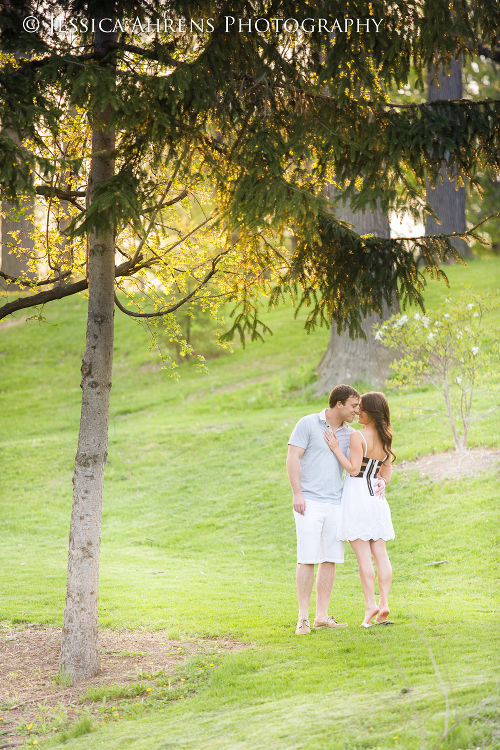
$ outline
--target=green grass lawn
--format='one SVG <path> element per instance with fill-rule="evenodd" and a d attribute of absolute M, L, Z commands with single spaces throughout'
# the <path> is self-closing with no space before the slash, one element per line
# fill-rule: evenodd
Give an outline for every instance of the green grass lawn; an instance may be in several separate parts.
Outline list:
<path fill-rule="evenodd" d="M 295 637 L 295 534 L 284 461 L 288 436 L 300 416 L 323 409 L 326 400 L 312 397 L 311 374 L 326 348 L 329 332 L 323 329 L 309 336 L 287 306 L 265 316 L 275 336 L 209 362 L 210 375 L 198 375 L 190 365 L 181 365 L 179 383 L 157 368 L 158 356 L 148 352 L 148 331 L 117 311 L 108 465 L 106 469 L 100 580 L 100 623 L 101 627 L 166 629 L 172 638 L 225 635 L 250 645 L 223 658 L 194 697 L 164 706 L 160 699 L 143 717 L 118 721 L 65 744 L 83 750 L 202 748 L 344 750 L 359 748 L 433 748 L 442 732 L 445 701 L 429 655 L 428 642 L 448 690 L 453 721 L 476 706 L 497 681 L 500 650 L 498 584 L 498 473 L 438 483 L 397 475 L 387 491 L 397 537 L 388 547 L 395 571 L 391 613 L 398 624 L 391 629 L 360 630 L 364 609 L 355 559 L 350 549 L 338 573 L 331 611 L 350 623 L 346 630 Z M 79 369 L 84 346 L 86 301 L 77 297 L 46 308 L 47 324 L 28 322 L 0 328 L 1 498 L 0 621 L 62 624 L 73 462 L 76 449 L 80 406 Z M 449 427 L 437 419 L 422 419 L 419 408 L 439 403 L 431 390 L 417 389 L 408 395 L 387 391 L 393 414 L 398 460 L 453 448 Z M 425 299 L 430 308 L 440 305 L 444 296 L 457 294 L 464 281 L 475 289 L 496 290 L 500 284 L 500 259 L 485 259 L 448 270 L 452 290 L 431 282 Z M 490 723 L 475 718 L 458 725 L 443 748 L 498 748 L 498 691 L 483 710 Z M 473 427 L 470 444 L 500 447 L 497 418 L 493 414 Z M 487 410 L 493 393 L 484 387 L 476 402 Z M 425 564 L 443 558 L 450 562 L 436 568 Z"/>

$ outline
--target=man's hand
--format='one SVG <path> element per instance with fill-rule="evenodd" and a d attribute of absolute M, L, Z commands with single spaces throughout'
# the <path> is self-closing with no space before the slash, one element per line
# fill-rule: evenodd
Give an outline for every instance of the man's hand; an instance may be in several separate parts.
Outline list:
<path fill-rule="evenodd" d="M 306 502 L 301 492 L 300 494 L 293 494 L 293 510 L 302 515 L 305 515 Z"/>
<path fill-rule="evenodd" d="M 373 486 L 375 490 L 375 494 L 384 496 L 385 494 L 386 481 L 383 478 L 379 477 L 373 481 Z"/>
<path fill-rule="evenodd" d="M 293 495 L 293 506 L 294 510 L 302 515 L 305 513 L 305 500 L 303 496 L 300 481 L 300 459 L 304 453 L 305 449 L 300 447 L 289 444 L 288 448 L 287 465 L 287 471 Z"/>

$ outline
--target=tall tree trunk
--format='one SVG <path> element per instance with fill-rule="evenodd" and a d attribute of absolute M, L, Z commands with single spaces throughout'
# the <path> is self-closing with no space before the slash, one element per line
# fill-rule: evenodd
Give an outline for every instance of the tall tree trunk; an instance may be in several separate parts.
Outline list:
<path fill-rule="evenodd" d="M 104 469 L 107 453 L 109 407 L 112 371 L 114 307 L 114 280 L 115 246 L 112 222 L 110 216 L 104 228 L 88 236 L 88 255 L 89 301 L 85 352 L 81 369 L 82 405 L 78 449 L 75 460 L 73 506 L 69 542 L 67 588 L 60 659 L 60 669 L 76 681 L 94 676 L 100 669 L 97 620 L 98 612 L 98 581 Z M 108 105 L 104 111 L 93 113 L 94 124 L 89 189 L 91 202 L 97 185 L 114 175 L 114 160 L 110 157 L 115 147 L 115 134 L 109 127 L 112 111 Z M 106 54 L 109 42 L 116 42 L 116 35 L 95 31 L 95 51 L 102 56 Z"/>
<path fill-rule="evenodd" d="M 362 327 L 368 341 L 359 338 L 352 340 L 346 330 L 339 337 L 336 326 L 332 326 L 328 347 L 317 369 L 319 377 L 316 387 L 316 395 L 323 395 L 331 390 L 336 384 L 343 383 L 351 384 L 356 381 L 363 381 L 375 387 L 381 387 L 390 374 L 389 364 L 395 357 L 394 353 L 374 338 L 372 329 L 374 324 L 385 321 L 392 313 L 386 306 L 382 317 L 372 314 L 363 320 Z M 380 210 L 353 213 L 349 207 L 338 207 L 335 211 L 337 218 L 351 223 L 359 234 L 373 234 L 379 237 L 390 238 L 389 217 L 381 214 Z"/>
<path fill-rule="evenodd" d="M 6 201 L 2 201 L 1 205 L 0 270 L 8 276 L 33 280 L 36 275 L 29 267 L 29 259 L 34 255 L 34 241 L 33 237 L 35 200 L 32 196 L 20 201 L 20 206 L 24 214 L 23 218 L 19 221 L 5 218 L 15 206 Z M 25 287 L 7 282 L 0 277 L 0 288 L 10 291 L 18 291 L 26 288 Z M 25 16 L 30 15 L 29 2 L 18 7 L 17 12 Z M 26 57 L 19 51 L 15 51 L 14 56 L 17 63 Z M 13 4 L 8 1 L 4 3 L 6 10 L 13 11 Z M 10 137 L 18 143 L 19 139 L 16 133 L 10 132 Z"/>
<path fill-rule="evenodd" d="M 7 217 L 15 207 L 7 201 L 1 201 L 1 220 L 0 271 L 14 278 L 35 279 L 35 274 L 29 267 L 29 259 L 33 257 L 34 251 L 34 238 L 33 240 L 35 199 L 31 196 L 19 201 L 24 216 L 19 220 L 12 220 Z M 9 283 L 0 277 L 0 288 L 10 291 L 18 291 L 26 287 Z M 21 60 L 23 55 L 17 51 L 14 55 L 17 62 Z M 18 143 L 19 139 L 15 133 L 10 132 L 10 137 Z"/>
<path fill-rule="evenodd" d="M 4 217 L 14 208 L 10 203 L 2 200 L 1 237 L 0 270 L 11 277 L 29 279 L 34 280 L 35 274 L 29 267 L 29 258 L 33 257 L 34 247 L 33 233 L 34 199 L 30 197 L 19 202 L 25 214 L 20 221 L 14 221 Z M 10 291 L 18 291 L 26 287 L 8 283 L 0 277 L 0 288 Z"/>
<path fill-rule="evenodd" d="M 427 195 L 427 200 L 434 210 L 441 223 L 437 223 L 435 219 L 429 216 L 426 219 L 426 235 L 445 233 L 462 232 L 466 231 L 465 192 L 465 187 L 456 188 L 456 180 L 450 180 L 443 165 L 441 172 L 442 183 L 439 177 L 433 189 L 428 184 Z M 432 83 L 434 69 L 428 73 L 428 101 L 462 98 L 462 66 L 461 59 L 451 59 L 450 75 L 445 74 L 442 69 L 438 72 L 439 88 L 436 82 Z M 467 243 L 459 238 L 454 238 L 451 242 L 464 257 L 475 257 Z"/>

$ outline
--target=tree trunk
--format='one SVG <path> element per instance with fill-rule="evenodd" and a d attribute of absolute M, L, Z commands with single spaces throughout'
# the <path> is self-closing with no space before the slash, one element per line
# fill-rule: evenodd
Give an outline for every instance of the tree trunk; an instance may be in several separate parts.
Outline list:
<path fill-rule="evenodd" d="M 67 588 L 59 669 L 77 681 L 94 676 L 100 669 L 97 620 L 98 614 L 98 581 L 104 469 L 107 453 L 109 406 L 112 371 L 114 304 L 114 270 L 115 246 L 112 222 L 109 218 L 104 228 L 90 234 L 88 238 L 88 258 L 89 298 L 86 346 L 81 369 L 82 405 L 78 449 L 75 460 L 73 506 L 69 542 Z M 89 189 L 91 202 L 96 185 L 114 175 L 114 161 L 110 157 L 115 147 L 115 134 L 109 127 L 112 111 L 109 105 L 103 112 L 94 112 L 94 124 Z M 116 42 L 116 35 L 95 31 L 95 52 L 105 55 L 108 41 Z"/>
<path fill-rule="evenodd" d="M 34 201 L 32 197 L 19 202 L 26 215 L 19 221 L 8 220 L 2 216 L 1 223 L 1 239 L 0 268 L 5 274 L 17 278 L 21 277 L 33 280 L 35 276 L 34 272 L 29 270 L 28 258 L 33 256 L 34 248 L 33 231 Z M 0 278 L 0 288 L 10 291 L 18 291 L 26 287 L 10 283 Z M 2 214 L 8 214 L 13 207 L 10 203 L 2 201 Z M 11 232 L 20 232 L 17 238 Z"/>
<path fill-rule="evenodd" d="M 1 207 L 0 270 L 11 277 L 34 280 L 36 274 L 29 270 L 29 258 L 33 257 L 34 249 L 33 229 L 35 201 L 32 196 L 20 201 L 20 205 L 24 212 L 23 218 L 19 221 L 15 221 L 4 218 L 5 214 L 9 214 L 14 207 L 8 202 L 2 201 Z M 0 278 L 0 288 L 9 291 L 18 291 L 26 288 L 25 287 L 10 283 Z M 26 4 L 17 11 L 26 16 L 30 15 L 29 5 Z M 18 64 L 24 57 L 20 51 L 15 51 L 13 56 Z M 10 131 L 10 137 L 18 143 L 19 139 L 16 134 Z M 8 2 L 4 4 L 8 10 L 12 10 L 12 4 Z M 11 232 L 20 232 L 17 239 Z"/>
<path fill-rule="evenodd" d="M 330 338 L 326 352 L 317 368 L 319 376 L 316 388 L 316 395 L 323 395 L 340 383 L 352 384 L 357 381 L 362 381 L 374 387 L 381 387 L 390 375 L 389 365 L 395 358 L 395 353 L 373 337 L 373 325 L 385 321 L 392 313 L 385 305 L 382 317 L 372 314 L 363 320 L 362 327 L 367 337 L 367 342 L 359 338 L 352 340 L 346 330 L 339 336 L 334 325 L 331 329 Z M 352 223 L 359 234 L 373 234 L 379 237 L 390 238 L 389 216 L 383 216 L 379 210 L 353 213 L 349 207 L 338 207 L 335 212 L 338 219 Z M 394 313 L 399 310 L 396 302 Z"/>
<path fill-rule="evenodd" d="M 1 210 L 2 215 L 1 221 L 0 269 L 7 275 L 17 278 L 34 279 L 36 274 L 29 269 L 29 259 L 33 257 L 34 251 L 34 238 L 33 240 L 35 199 L 31 196 L 20 200 L 20 207 L 24 213 L 20 221 L 5 218 L 15 207 L 7 201 L 2 201 Z M 0 288 L 10 291 L 18 291 L 26 287 L 10 283 L 0 278 Z M 10 137 L 18 143 L 19 139 L 15 133 L 10 132 Z M 18 62 L 22 59 L 21 53 L 15 53 L 15 57 Z M 20 232 L 17 236 L 13 233 Z"/>
<path fill-rule="evenodd" d="M 435 187 L 431 189 L 428 182 L 427 200 L 434 210 L 441 223 L 437 223 L 434 218 L 427 216 L 426 221 L 426 235 L 445 233 L 462 232 L 466 231 L 465 192 L 465 187 L 456 188 L 456 180 L 450 180 L 443 165 L 441 172 L 442 183 L 438 177 Z M 452 59 L 449 76 L 440 69 L 438 76 L 440 87 L 435 83 L 431 83 L 434 71 L 428 73 L 428 101 L 462 98 L 462 67 L 461 60 Z M 451 240 L 455 248 L 465 257 L 475 257 L 467 243 L 458 237 Z"/>

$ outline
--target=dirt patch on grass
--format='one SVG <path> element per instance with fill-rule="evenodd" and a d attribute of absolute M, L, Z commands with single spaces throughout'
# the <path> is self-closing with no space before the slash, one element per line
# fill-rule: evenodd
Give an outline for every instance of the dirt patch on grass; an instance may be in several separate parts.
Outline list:
<path fill-rule="evenodd" d="M 26 316 L 23 316 L 17 319 L 11 318 L 7 320 L 0 321 L 0 332 L 8 329 L 15 326 L 20 325 L 26 321 Z"/>
<path fill-rule="evenodd" d="M 0 627 L 0 748 L 17 747 L 25 744 L 31 746 L 38 744 L 38 740 L 62 731 L 86 717 L 89 726 L 141 714 L 151 707 L 186 698 L 195 693 L 201 682 L 208 679 L 222 654 L 243 647 L 238 642 L 222 638 L 210 638 L 193 641 L 171 641 L 165 632 L 100 630 L 99 639 L 101 654 L 101 672 L 97 676 L 74 685 L 63 685 L 58 678 L 58 662 L 61 639 L 61 628 L 36 625 Z"/>
<path fill-rule="evenodd" d="M 463 476 L 473 476 L 489 470 L 500 469 L 500 451 L 487 448 L 475 448 L 468 450 L 465 454 L 460 455 L 453 451 L 440 454 L 423 456 L 414 461 L 403 461 L 394 468 L 405 473 L 411 470 L 417 470 L 421 478 L 427 478 L 437 481 L 447 478 L 453 479 Z"/>

